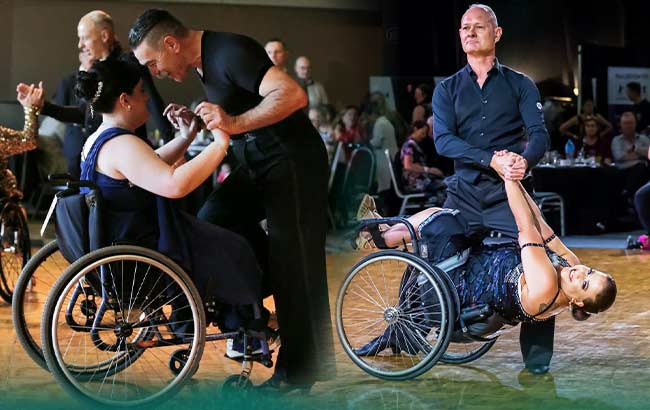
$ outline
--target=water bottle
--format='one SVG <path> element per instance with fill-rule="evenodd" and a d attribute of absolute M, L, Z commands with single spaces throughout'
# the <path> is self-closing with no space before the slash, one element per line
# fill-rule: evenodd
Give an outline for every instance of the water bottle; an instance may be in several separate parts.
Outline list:
<path fill-rule="evenodd" d="M 572 140 L 573 139 L 569 139 L 565 145 L 564 150 L 565 148 L 565 155 L 567 160 L 572 160 L 574 157 L 575 150 L 575 146 Z"/>

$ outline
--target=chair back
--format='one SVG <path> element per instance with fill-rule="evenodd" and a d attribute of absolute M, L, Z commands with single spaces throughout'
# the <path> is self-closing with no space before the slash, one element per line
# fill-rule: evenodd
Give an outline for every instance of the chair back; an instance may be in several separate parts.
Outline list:
<path fill-rule="evenodd" d="M 366 147 L 359 147 L 352 152 L 348 163 L 344 180 L 344 192 L 347 194 L 358 192 L 364 194 L 370 192 L 371 187 L 374 180 L 375 166 L 375 162 L 374 155 L 370 149 Z"/>
<path fill-rule="evenodd" d="M 396 155 L 396 158 L 391 158 L 389 150 L 385 149 L 384 153 L 387 159 L 389 166 L 391 176 L 392 184 L 395 194 L 400 198 L 404 198 L 404 195 L 400 189 L 400 184 L 398 181 L 398 177 L 395 171 L 396 166 L 394 162 L 399 156 L 399 151 Z M 399 176 L 401 182 L 401 172 Z M 401 170 L 401 166 L 399 169 Z"/>

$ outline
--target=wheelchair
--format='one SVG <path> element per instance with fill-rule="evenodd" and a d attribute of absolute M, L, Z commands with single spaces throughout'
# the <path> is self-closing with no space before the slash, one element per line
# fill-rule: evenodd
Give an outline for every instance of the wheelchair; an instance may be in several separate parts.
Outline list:
<path fill-rule="evenodd" d="M 431 369 L 436 363 L 463 364 L 477 360 L 490 350 L 495 343 L 503 324 L 488 304 L 462 307 L 454 283 L 448 273 L 463 266 L 468 260 L 470 249 L 466 249 L 438 263 L 432 264 L 426 260 L 427 247 L 418 239 L 414 228 L 407 219 L 400 217 L 364 220 L 360 224 L 359 231 L 378 224 L 394 225 L 400 223 L 406 225 L 411 237 L 411 252 L 405 243 L 404 250 L 381 250 L 366 256 L 353 266 L 345 277 L 338 294 L 336 306 L 336 324 L 338 336 L 344 350 L 351 360 L 366 373 L 385 380 L 400 381 L 412 379 Z"/>
<path fill-rule="evenodd" d="M 26 217 L 26 212 L 20 203 L 19 198 L 13 197 L 6 197 L 0 200 L 0 297 L 6 302 L 11 304 L 15 286 L 17 279 L 23 268 L 31 256 L 31 244 Z"/>
<path fill-rule="evenodd" d="M 97 246 L 101 241 L 101 196 L 93 184 L 84 181 L 68 182 L 69 189 L 58 193 L 57 219 L 60 207 L 73 209 L 87 207 L 88 212 L 65 226 L 81 229 L 77 237 L 85 240 L 72 241 L 57 228 L 57 241 L 43 248 L 43 259 L 62 254 L 69 263 L 52 284 L 44 304 L 40 328 L 41 344 L 31 352 L 40 351 L 48 369 L 64 390 L 74 397 L 101 407 L 133 407 L 154 404 L 175 394 L 198 369 L 206 342 L 233 339 L 242 340 L 246 352 L 237 361 L 241 362 L 241 373 L 227 377 L 222 388 L 227 392 L 251 387 L 250 376 L 255 361 L 272 368 L 271 350 L 267 341 L 269 334 L 266 325 L 243 327 L 233 331 L 208 333 L 209 325 L 219 323 L 221 305 L 215 301 L 204 301 L 192 280 L 176 262 L 154 250 L 130 244 Z M 263 316 L 259 305 L 252 305 L 253 320 L 259 322 Z M 24 310 L 14 314 L 15 323 L 26 323 Z M 254 351 L 252 343 L 257 338 L 261 352 Z M 81 188 L 89 188 L 89 193 L 80 193 Z M 26 275 L 22 282 L 29 282 Z"/>

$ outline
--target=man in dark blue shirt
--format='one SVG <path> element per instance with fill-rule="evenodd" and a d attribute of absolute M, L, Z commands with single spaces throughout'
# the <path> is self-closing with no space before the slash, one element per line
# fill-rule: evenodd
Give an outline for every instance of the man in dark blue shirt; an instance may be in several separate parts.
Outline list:
<path fill-rule="evenodd" d="M 468 65 L 436 86 L 433 98 L 435 142 L 439 154 L 454 159 L 456 175 L 446 179 L 449 195 L 444 207 L 459 209 L 467 222 L 470 232 L 494 230 L 515 241 L 518 235 L 517 227 L 509 207 L 504 185 L 499 175 L 507 175 L 512 179 L 522 179 L 528 169 L 536 164 L 544 154 L 549 143 L 549 137 L 545 127 L 539 93 L 533 81 L 525 75 L 500 64 L 495 55 L 496 44 L 503 33 L 494 13 L 488 6 L 474 4 L 463 15 L 459 32 L 463 49 L 467 55 Z M 553 349 L 554 320 L 532 324 L 522 324 L 520 340 L 523 358 L 529 371 L 535 374 L 547 373 Z M 494 156 L 495 151 L 507 150 L 514 155 Z"/>

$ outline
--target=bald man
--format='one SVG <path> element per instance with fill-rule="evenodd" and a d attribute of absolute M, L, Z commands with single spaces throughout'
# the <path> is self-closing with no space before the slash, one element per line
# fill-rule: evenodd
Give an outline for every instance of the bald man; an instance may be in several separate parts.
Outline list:
<path fill-rule="evenodd" d="M 88 13 L 81 18 L 77 27 L 79 52 L 92 61 L 102 60 L 109 58 L 127 58 L 137 62 L 131 53 L 124 53 L 115 33 L 113 20 L 109 14 L 99 9 Z M 55 104 L 49 101 L 44 101 L 41 113 L 66 123 L 78 124 L 82 126 L 82 133 L 78 134 L 80 139 L 64 141 L 64 150 L 68 163 L 68 169 L 70 174 L 75 177 L 79 176 L 79 167 L 81 150 L 86 138 L 98 128 L 102 121 L 101 115 L 92 115 L 86 104 L 81 102 L 77 105 L 64 106 Z M 162 138 L 166 140 L 173 138 L 173 130 L 170 124 L 163 115 L 165 105 L 155 87 L 149 71 L 142 66 L 141 73 L 145 89 L 149 96 L 148 107 L 155 128 L 159 130 Z M 146 137 L 147 133 L 146 126 L 142 126 L 136 131 L 138 135 Z M 17 86 L 19 92 L 28 86 L 22 83 Z"/>
<path fill-rule="evenodd" d="M 295 67 L 294 68 L 298 81 L 308 94 L 309 106 L 310 108 L 317 107 L 321 105 L 328 104 L 328 96 L 322 84 L 313 80 L 312 78 L 311 61 L 305 56 L 301 56 L 296 59 Z"/>
<path fill-rule="evenodd" d="M 509 179 L 523 179 L 526 174 L 543 156 L 549 144 L 549 136 L 545 127 L 540 96 L 535 84 L 529 77 L 502 64 L 496 59 L 496 46 L 503 33 L 493 10 L 484 4 L 472 4 L 462 17 L 459 32 L 460 41 L 469 64 L 436 86 L 433 97 L 434 131 L 435 146 L 439 154 L 454 160 L 455 175 L 445 180 L 447 187 L 447 199 L 443 207 L 459 210 L 468 224 L 467 229 L 471 232 L 497 231 L 510 241 L 517 242 L 517 226 L 509 206 L 503 181 L 499 175 L 507 175 Z M 542 374 L 548 372 L 553 350 L 554 318 L 542 322 L 522 323 L 520 337 L 522 355 L 528 371 L 534 374 Z M 499 157 L 493 153 L 499 150 L 511 151 L 512 155 Z M 542 238 L 550 242 L 556 239 Z"/>

